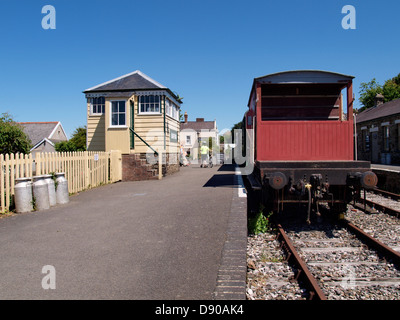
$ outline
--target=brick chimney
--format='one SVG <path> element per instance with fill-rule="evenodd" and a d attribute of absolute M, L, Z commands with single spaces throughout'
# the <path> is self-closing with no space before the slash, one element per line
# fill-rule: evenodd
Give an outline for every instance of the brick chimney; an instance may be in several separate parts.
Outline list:
<path fill-rule="evenodd" d="M 184 123 L 187 123 L 188 121 L 188 115 L 186 111 L 185 110 L 184 119 Z"/>
<path fill-rule="evenodd" d="M 375 107 L 376 107 L 383 104 L 384 102 L 384 97 L 383 95 L 378 93 L 375 97 Z"/>
<path fill-rule="evenodd" d="M 204 118 L 196 118 L 196 122 L 204 122 Z"/>

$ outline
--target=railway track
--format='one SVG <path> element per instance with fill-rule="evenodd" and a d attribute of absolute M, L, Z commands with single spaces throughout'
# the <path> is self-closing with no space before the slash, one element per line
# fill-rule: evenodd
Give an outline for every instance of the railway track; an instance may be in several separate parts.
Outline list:
<path fill-rule="evenodd" d="M 278 236 L 276 240 L 272 241 L 272 235 L 268 235 L 269 241 L 276 247 L 280 244 L 279 249 L 272 248 L 270 243 L 269 254 L 275 249 L 281 257 L 277 260 L 268 262 L 269 266 L 264 265 L 264 270 L 279 269 L 284 269 L 286 272 L 274 272 L 268 275 L 261 275 L 265 284 L 264 291 L 264 298 L 271 299 L 316 299 L 320 300 L 331 299 L 400 299 L 400 203 L 394 195 L 381 192 L 366 192 L 365 203 L 362 199 L 353 206 L 349 205 L 344 221 L 340 224 L 319 220 L 308 225 L 304 224 L 304 217 L 299 217 L 298 213 L 284 217 L 277 228 Z"/>
<path fill-rule="evenodd" d="M 356 226 L 346 221 L 341 224 L 336 224 L 328 222 L 321 222 L 308 226 L 297 223 L 293 224 L 293 218 L 290 222 L 283 225 L 290 239 L 324 294 L 323 299 L 400 299 L 400 293 L 400 255 L 381 243 L 378 243 Z"/>
<path fill-rule="evenodd" d="M 378 194 L 384 196 L 384 197 L 392 199 L 396 201 L 400 201 L 400 195 L 398 194 L 397 194 L 383 190 L 376 188 L 374 188 L 371 192 L 375 194 Z"/>
<path fill-rule="evenodd" d="M 400 218 L 400 200 L 391 196 L 387 194 L 381 195 L 381 193 L 369 192 L 365 192 L 365 197 L 360 198 L 357 202 L 353 202 L 353 206 L 361 210 L 366 211 L 373 213 L 377 210 L 386 214 L 392 215 L 397 218 Z"/>
<path fill-rule="evenodd" d="M 394 199 L 393 195 L 389 194 L 391 198 L 387 198 L 387 193 L 383 196 L 374 192 L 367 192 L 366 195 L 365 204 L 363 199 L 360 199 L 360 202 L 349 206 L 349 208 L 346 214 L 346 218 L 376 239 L 385 244 L 394 250 L 400 252 L 400 202 Z M 362 213 L 366 212 L 370 214 Z"/>
<path fill-rule="evenodd" d="M 297 280 L 300 294 L 296 297 L 303 299 L 335 300 L 340 299 L 362 299 L 400 299 L 400 254 L 382 242 L 377 242 L 370 236 L 352 223 L 346 221 L 340 224 L 324 221 L 315 221 L 307 226 L 298 214 L 290 217 L 285 217 L 278 226 L 279 240 L 284 243 L 281 247 L 284 251 L 285 260 L 291 267 L 292 273 L 288 280 Z M 275 295 L 279 295 L 281 288 L 277 288 Z M 364 215 L 370 218 L 370 216 L 360 212 L 358 216 Z"/>

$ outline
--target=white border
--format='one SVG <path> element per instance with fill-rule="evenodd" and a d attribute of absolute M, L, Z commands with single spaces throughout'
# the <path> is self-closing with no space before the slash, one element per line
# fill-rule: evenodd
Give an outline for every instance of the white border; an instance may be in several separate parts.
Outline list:
<path fill-rule="evenodd" d="M 109 116 L 110 120 L 109 121 L 109 128 L 128 128 L 127 123 L 127 100 L 118 100 L 114 99 L 112 100 L 108 100 L 109 104 L 109 111 L 110 109 Z M 114 101 L 124 101 L 125 103 L 125 125 L 112 125 L 112 102 L 116 102 Z"/>

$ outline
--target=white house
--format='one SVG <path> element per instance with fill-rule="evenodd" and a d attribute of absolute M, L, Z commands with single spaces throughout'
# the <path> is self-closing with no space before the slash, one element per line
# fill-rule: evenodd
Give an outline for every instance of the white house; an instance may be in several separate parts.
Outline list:
<path fill-rule="evenodd" d="M 204 118 L 196 118 L 196 121 L 188 121 L 188 116 L 186 111 L 184 117 L 184 122 L 180 122 L 180 138 L 181 144 L 186 152 L 194 159 L 198 159 L 199 147 L 202 141 L 206 141 L 208 144 L 209 138 L 212 138 L 216 145 L 219 145 L 218 130 L 216 120 L 212 121 L 205 121 Z"/>

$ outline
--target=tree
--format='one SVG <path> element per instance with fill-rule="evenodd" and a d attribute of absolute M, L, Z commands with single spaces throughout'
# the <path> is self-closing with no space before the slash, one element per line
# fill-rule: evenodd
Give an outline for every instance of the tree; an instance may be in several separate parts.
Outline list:
<path fill-rule="evenodd" d="M 400 73 L 397 79 L 395 78 L 388 80 L 387 80 L 383 86 L 383 93 L 385 101 L 386 102 L 394 100 L 400 98 Z"/>
<path fill-rule="evenodd" d="M 75 144 L 74 144 L 70 141 L 61 141 L 63 142 L 56 143 L 55 148 L 56 151 L 59 152 L 70 152 L 77 151 L 76 148 Z"/>
<path fill-rule="evenodd" d="M 239 145 L 240 141 L 236 141 L 237 136 L 235 135 L 235 131 L 237 130 L 241 130 L 242 132 L 242 138 L 241 145 L 242 155 L 245 156 L 246 140 L 245 120 L 245 117 L 243 117 L 242 121 L 239 122 L 235 124 L 234 125 L 231 130 L 232 142 L 233 143 L 237 145 Z"/>
<path fill-rule="evenodd" d="M 76 147 L 76 151 L 86 151 L 86 126 L 82 127 L 76 128 L 71 139 L 70 140 Z"/>
<path fill-rule="evenodd" d="M 244 119 L 245 121 L 244 116 L 242 120 L 243 121 L 237 122 L 239 123 L 234 124 L 231 130 L 232 140 L 234 144 L 235 142 L 235 131 L 236 129 L 241 130 L 245 129 L 244 128 Z"/>
<path fill-rule="evenodd" d="M 7 113 L 3 113 L 0 117 L 0 154 L 18 153 L 22 153 L 26 154 L 30 153 L 30 149 L 32 148 L 31 142 L 29 138 L 23 130 L 23 128 L 12 119 L 12 116 Z"/>
<path fill-rule="evenodd" d="M 383 86 L 377 83 L 374 77 L 370 82 L 366 83 L 361 83 L 360 88 L 361 86 L 359 101 L 364 105 L 359 110 L 359 112 L 372 107 L 375 105 L 375 98 L 378 93 L 383 94 L 384 98 L 384 102 L 388 102 L 400 98 L 400 72 L 396 77 L 386 80 Z"/>
<path fill-rule="evenodd" d="M 382 86 L 377 83 L 375 78 L 373 78 L 370 82 L 366 83 L 361 83 L 360 86 L 361 88 L 359 101 L 364 105 L 359 110 L 360 113 L 366 109 L 373 107 L 375 104 L 375 99 L 376 95 L 380 93 L 382 94 L 383 90 Z"/>
<path fill-rule="evenodd" d="M 55 145 L 55 150 L 59 152 L 65 152 L 82 151 L 86 151 L 86 126 L 75 129 L 71 139 L 68 141 L 64 141 L 60 142 Z"/>

